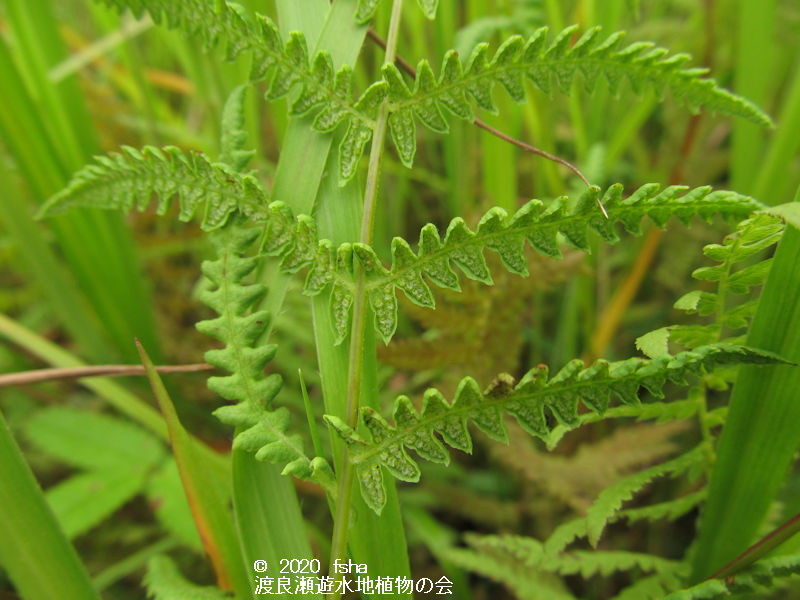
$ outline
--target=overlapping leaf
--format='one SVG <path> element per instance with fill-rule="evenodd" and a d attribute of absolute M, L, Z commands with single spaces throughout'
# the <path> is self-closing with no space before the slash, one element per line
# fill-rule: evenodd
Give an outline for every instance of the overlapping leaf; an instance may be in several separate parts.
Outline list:
<path fill-rule="evenodd" d="M 741 346 L 720 343 L 653 360 L 634 358 L 615 363 L 599 360 L 586 368 L 581 360 L 573 360 L 551 378 L 546 367 L 539 367 L 531 371 L 515 386 L 507 382 L 482 393 L 476 382 L 468 377 L 462 380 L 451 404 L 435 389 L 426 390 L 421 414 L 416 411 L 407 397 L 401 395 L 395 402 L 392 426 L 372 409 L 362 409 L 362 420 L 372 439 L 366 440 L 335 416 L 325 417 L 347 443 L 351 459 L 356 469 L 365 503 L 379 513 L 385 501 L 383 469 L 403 481 L 418 481 L 420 474 L 418 464 L 408 456 L 407 449 L 412 449 L 421 457 L 431 461 L 447 464 L 450 457 L 445 445 L 468 452 L 473 448 L 467 425 L 470 420 L 493 440 L 508 441 L 502 415 L 510 413 L 529 434 L 546 440 L 557 422 L 573 428 L 579 425 L 578 404 L 602 415 L 613 396 L 623 403 L 634 406 L 639 404 L 639 389 L 644 388 L 656 397 L 663 397 L 662 389 L 667 381 L 685 385 L 687 375 L 701 372 L 722 363 L 772 363 L 781 361 L 776 355 Z"/>

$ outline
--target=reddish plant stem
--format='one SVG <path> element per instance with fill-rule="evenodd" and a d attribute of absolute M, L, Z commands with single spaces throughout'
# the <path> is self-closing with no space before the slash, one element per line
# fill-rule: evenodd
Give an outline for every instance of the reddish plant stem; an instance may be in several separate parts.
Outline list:
<path fill-rule="evenodd" d="M 146 375 L 144 367 L 140 365 L 102 365 L 100 366 L 88 366 L 65 368 L 51 368 L 26 371 L 0 375 L 0 388 L 16 385 L 22 385 L 46 381 L 94 377 L 142 376 Z M 214 369 L 214 367 L 206 363 L 165 366 L 154 367 L 160 373 L 196 372 Z"/>

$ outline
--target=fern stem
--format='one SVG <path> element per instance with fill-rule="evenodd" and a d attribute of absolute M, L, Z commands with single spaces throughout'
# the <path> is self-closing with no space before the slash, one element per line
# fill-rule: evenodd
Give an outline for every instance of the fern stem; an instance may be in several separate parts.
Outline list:
<path fill-rule="evenodd" d="M 358 278 L 354 304 L 350 346 L 346 411 L 346 422 L 353 427 L 357 426 L 359 414 L 359 400 L 364 359 L 364 340 L 367 302 L 364 275 L 361 271 Z M 385 100 L 379 111 L 370 151 L 370 156 L 365 190 L 360 237 L 361 243 L 372 244 L 380 164 L 389 114 Z M 350 514 L 352 509 L 352 497 L 355 471 L 349 458 L 349 451 L 345 449 L 339 481 L 331 549 L 329 574 L 336 576 L 333 565 L 346 556 Z M 395 58 L 402 0 L 394 0 L 392 10 L 384 62 L 393 63 Z M 341 597 L 341 590 L 336 590 L 333 595 L 334 600 Z"/>
<path fill-rule="evenodd" d="M 375 200 L 377 193 L 380 162 L 387 125 L 388 113 L 386 102 L 380 108 L 372 143 L 365 191 L 364 210 L 360 238 L 362 243 L 371 244 L 374 226 Z M 386 43 L 385 54 L 385 63 L 391 63 L 395 61 L 397 41 L 402 0 L 394 0 L 389 30 Z"/>

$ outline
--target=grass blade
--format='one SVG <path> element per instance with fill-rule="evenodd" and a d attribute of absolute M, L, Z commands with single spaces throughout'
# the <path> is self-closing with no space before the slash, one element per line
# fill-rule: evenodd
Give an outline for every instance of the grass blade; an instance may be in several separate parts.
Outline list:
<path fill-rule="evenodd" d="M 251 588 L 250 578 L 243 562 L 239 547 L 239 542 L 228 510 L 224 491 L 210 473 L 203 457 L 197 450 L 197 443 L 183 427 L 179 420 L 171 400 L 150 358 L 137 340 L 137 347 L 154 393 L 167 425 L 173 450 L 180 472 L 186 494 L 202 540 L 216 573 L 218 585 L 223 589 L 232 589 L 241 597 L 249 596 Z"/>
<path fill-rule="evenodd" d="M 700 524 L 700 533 L 692 558 L 692 582 L 696 583 L 729 562 L 748 547 L 784 480 L 789 465 L 800 443 L 800 405 L 797 401 L 797 391 L 800 387 L 800 368 L 791 365 L 759 366 L 741 366 L 732 395 L 728 417 L 720 440 L 716 462 L 711 476 L 708 499 Z M 789 225 L 775 254 L 774 263 L 760 300 L 747 340 L 749 346 L 774 352 L 795 363 L 800 363 L 800 230 Z"/>
<path fill-rule="evenodd" d="M 0 481 L 0 563 L 14 583 L 20 596 L 26 600 L 50 600 L 57 597 L 66 600 L 99 600 L 99 596 L 93 587 L 87 574 L 74 549 L 61 530 L 46 502 L 38 484 L 14 440 L 1 412 L 0 415 L 0 468 L 3 474 Z"/>
<path fill-rule="evenodd" d="M 248 563 L 260 558 L 276 565 L 281 558 L 311 558 L 312 554 L 296 495 L 290 478 L 283 475 L 279 466 L 258 462 L 249 452 L 233 450 L 234 501 L 245 558 Z M 310 214 L 331 144 L 331 136 L 313 131 L 307 119 L 295 118 L 290 120 L 284 140 L 272 190 L 274 198 L 280 198 L 298 212 Z M 283 31 L 302 30 L 309 41 L 319 38 L 318 45 L 332 49 L 334 61 L 355 62 L 364 35 L 354 33 L 352 2 L 336 2 L 331 7 L 326 0 L 308 0 L 300 12 L 296 2 L 277 2 Z M 280 315 L 288 284 L 289 278 L 279 272 L 276 260 L 260 278 L 269 282 L 269 292 L 262 307 L 274 315 Z M 310 594 L 292 597 L 317 597 Z"/>

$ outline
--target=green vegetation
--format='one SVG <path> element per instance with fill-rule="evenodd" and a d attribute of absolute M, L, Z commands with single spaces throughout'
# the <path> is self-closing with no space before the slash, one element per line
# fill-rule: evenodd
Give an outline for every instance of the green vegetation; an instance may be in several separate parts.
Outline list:
<path fill-rule="evenodd" d="M 346 0 L 213 1 L 107 0 L 100 4 L 7 1 L 0 9 L 0 183 L 6 199 L 0 219 L 3 288 L 0 322 L 0 420 L 0 588 L 27 600 L 108 598 L 412 598 L 451 593 L 453 598 L 699 599 L 725 597 L 800 598 L 800 480 L 792 464 L 800 443 L 800 162 L 800 15 L 789 0 L 668 3 L 654 7 L 628 0 L 468 0 L 458 3 Z M 117 382 L 98 375 L 146 375 Z"/>

